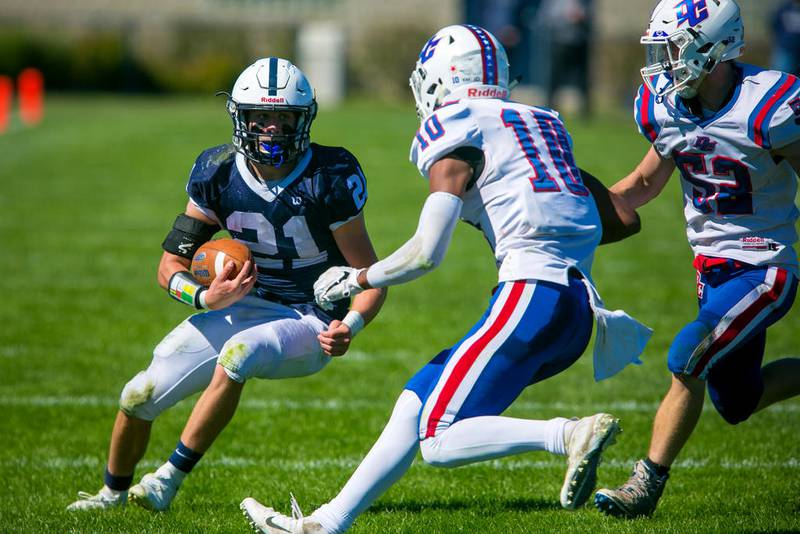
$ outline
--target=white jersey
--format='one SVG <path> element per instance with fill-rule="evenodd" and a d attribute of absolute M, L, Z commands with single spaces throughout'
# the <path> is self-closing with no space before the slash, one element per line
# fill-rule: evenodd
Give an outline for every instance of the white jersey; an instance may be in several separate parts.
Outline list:
<path fill-rule="evenodd" d="M 431 166 L 444 156 L 461 147 L 475 147 L 483 152 L 485 159 L 484 171 L 467 187 L 460 218 L 482 231 L 493 250 L 499 271 L 499 281 L 538 279 L 568 285 L 568 270 L 575 266 L 589 277 L 594 252 L 601 238 L 601 223 L 595 203 L 582 181 L 571 151 L 571 140 L 556 112 L 498 99 L 468 98 L 443 105 L 424 121 L 412 144 L 410 158 L 427 179 Z"/>
<path fill-rule="evenodd" d="M 800 80 L 791 75 L 736 63 L 737 81 L 735 93 L 725 107 L 709 118 L 702 119 L 690 113 L 683 102 L 673 94 L 659 103 L 645 85 L 640 89 L 635 108 L 635 116 L 641 132 L 663 157 L 673 158 L 680 171 L 688 238 L 694 254 L 732 259 L 755 265 L 773 264 L 798 273 L 797 257 L 793 246 L 797 239 L 795 224 L 799 214 L 795 204 L 797 177 L 788 162 L 774 157 L 770 150 L 782 148 L 800 138 Z"/>

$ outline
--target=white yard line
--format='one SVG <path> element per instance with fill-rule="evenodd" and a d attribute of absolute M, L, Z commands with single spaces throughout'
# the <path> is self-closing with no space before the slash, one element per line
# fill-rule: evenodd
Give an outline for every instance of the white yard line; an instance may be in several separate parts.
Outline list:
<path fill-rule="evenodd" d="M 597 405 L 557 401 L 547 402 L 519 401 L 513 404 L 512 408 L 529 412 L 557 411 L 569 416 L 595 412 L 599 410 L 615 413 L 655 413 L 658 406 L 658 402 L 620 401 Z M 240 404 L 241 408 L 261 410 L 321 410 L 338 411 L 361 410 L 380 406 L 382 401 L 346 398 L 338 399 L 316 400 L 305 400 L 299 401 L 284 399 L 245 399 Z M 22 396 L 18 397 L 6 396 L 0 397 L 0 406 L 20 407 L 114 407 L 119 403 L 115 397 L 105 396 Z M 800 403 L 793 401 L 769 407 L 765 413 L 800 413 Z M 704 406 L 704 411 L 715 411 L 710 402 Z M 390 403 L 386 403 L 387 416 L 391 408 Z"/>
<path fill-rule="evenodd" d="M 203 459 L 202 465 L 212 468 L 219 467 L 233 469 L 267 468 L 288 471 L 297 471 L 331 469 L 353 470 L 362 458 L 354 457 L 301 461 L 281 459 L 265 459 L 255 456 L 246 458 L 229 456 Z M 757 470 L 800 470 L 800 458 L 790 458 L 784 461 L 766 461 L 756 458 L 745 458 L 737 460 L 730 460 L 715 458 L 687 458 L 676 461 L 674 467 L 678 469 Z M 39 461 L 23 458 L 8 459 L 0 461 L 2 468 L 18 468 L 48 470 L 83 469 L 102 469 L 106 461 L 98 457 L 81 456 L 72 458 L 62 457 L 49 458 Z M 557 456 L 542 460 L 528 459 L 496 460 L 470 465 L 465 468 L 487 468 L 500 471 L 564 469 L 565 461 Z M 630 469 L 638 458 L 631 458 L 626 460 L 612 459 L 604 461 L 603 467 Z M 161 463 L 149 460 L 139 463 L 140 469 L 155 469 Z M 422 461 L 417 459 L 414 465 L 422 465 Z"/>

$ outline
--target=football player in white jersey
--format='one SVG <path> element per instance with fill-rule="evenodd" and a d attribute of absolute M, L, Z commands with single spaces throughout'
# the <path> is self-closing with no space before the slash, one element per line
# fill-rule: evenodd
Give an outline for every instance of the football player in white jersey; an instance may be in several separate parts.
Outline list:
<path fill-rule="evenodd" d="M 639 91 L 635 113 L 640 130 L 653 145 L 635 171 L 612 187 L 634 210 L 659 194 L 676 168 L 680 171 L 688 238 L 695 257 L 699 314 L 675 336 L 667 358 L 673 381 L 657 412 L 647 458 L 638 461 L 628 482 L 616 490 L 599 489 L 594 500 L 600 510 L 616 516 L 631 517 L 652 515 L 667 480 L 669 468 L 694 429 L 702 410 L 705 387 L 717 411 L 729 424 L 738 424 L 771 404 L 800 394 L 800 358 L 776 360 L 762 367 L 767 328 L 786 314 L 792 305 L 797 288 L 798 264 L 795 251 L 797 210 L 795 200 L 800 159 L 800 81 L 792 75 L 734 62 L 744 47 L 743 26 L 738 5 L 732 0 L 664 0 L 656 7 L 642 42 L 648 49 L 648 62 L 642 73 L 645 83 Z"/>
<path fill-rule="evenodd" d="M 421 126 L 412 142 L 411 159 L 429 182 L 430 193 L 422 209 L 416 234 L 395 253 L 366 269 L 334 267 L 321 276 L 314 288 L 318 303 L 324 307 L 372 287 L 383 287 L 410 281 L 434 269 L 442 260 L 459 217 L 480 230 L 493 249 L 499 270 L 499 283 L 482 318 L 458 343 L 438 354 L 407 383 L 381 436 L 338 496 L 304 519 L 293 505 L 294 517 L 287 517 L 248 497 L 240 507 L 259 532 L 341 532 L 407 470 L 419 449 L 428 464 L 448 468 L 530 451 L 546 451 L 567 457 L 567 471 L 559 500 L 564 508 L 574 509 L 583 505 L 593 490 L 599 458 L 619 430 L 618 419 L 604 412 L 579 419 L 526 420 L 500 416 L 525 388 L 566 370 L 581 356 L 591 337 L 594 313 L 605 313 L 589 280 L 594 252 L 602 237 L 619 239 L 639 229 L 635 212 L 616 213 L 609 193 L 592 176 L 583 177 L 573 158 L 570 138 L 557 112 L 509 101 L 508 64 L 503 48 L 492 34 L 475 25 L 448 26 L 435 34 L 423 48 L 411 80 Z M 613 339 L 624 328 L 631 345 L 620 351 L 635 359 L 649 333 L 621 311 L 598 326 Z M 602 225 L 598 208 L 607 215 Z"/>
<path fill-rule="evenodd" d="M 310 142 L 310 128 L 316 114 L 314 92 L 304 73 L 287 60 L 271 56 L 257 61 L 241 72 L 226 103 L 233 123 L 233 142 L 202 151 L 191 171 L 187 188 L 189 199 L 184 213 L 178 216 L 163 245 L 164 251 L 158 270 L 158 282 L 178 301 L 201 310 L 180 324 L 155 348 L 150 366 L 132 379 L 123 389 L 112 435 L 103 488 L 96 494 L 81 493 L 68 510 L 108 509 L 126 504 L 128 496 L 138 504 L 156 511 L 168 509 L 180 485 L 234 415 L 245 381 L 253 377 L 274 379 L 310 375 L 322 369 L 333 356 L 344 355 L 354 335 L 376 315 L 384 299 L 384 290 L 371 290 L 355 297 L 349 312 L 347 300 L 335 309 L 323 310 L 314 304 L 313 283 L 331 265 L 367 266 L 377 260 L 362 215 L 367 193 L 364 177 L 356 158 L 343 148 L 318 145 Z M 173 453 L 163 465 L 131 488 L 135 467 L 145 453 L 153 420 L 177 402 L 203 389 Z M 188 271 L 194 252 L 221 228 L 250 248 L 258 271 L 250 269 L 249 261 L 238 276 L 229 281 L 233 265 L 230 261 L 208 288 L 200 284 Z"/>

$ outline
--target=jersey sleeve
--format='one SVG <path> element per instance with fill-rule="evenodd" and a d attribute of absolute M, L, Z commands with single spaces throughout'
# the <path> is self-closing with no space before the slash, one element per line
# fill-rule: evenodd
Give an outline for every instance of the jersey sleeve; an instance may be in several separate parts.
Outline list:
<path fill-rule="evenodd" d="M 793 75 L 782 73 L 780 77 L 758 104 L 751 115 L 748 131 L 752 140 L 767 150 L 783 148 L 800 139 L 800 80 Z"/>
<path fill-rule="evenodd" d="M 651 144 L 655 144 L 660 133 L 661 127 L 656 118 L 656 101 L 655 97 L 648 87 L 644 84 L 640 86 L 634 106 L 634 115 L 639 131 L 647 140 Z"/>
<path fill-rule="evenodd" d="M 211 212 L 216 217 L 218 199 L 227 182 L 224 170 L 232 160 L 234 153 L 230 145 L 224 145 L 207 150 L 200 154 L 192 167 L 186 189 L 191 201 L 205 213 Z"/>
<path fill-rule="evenodd" d="M 342 158 L 346 161 L 341 170 L 337 171 L 337 176 L 333 179 L 330 191 L 326 198 L 326 203 L 330 229 L 334 230 L 361 214 L 366 203 L 368 195 L 365 176 L 357 159 L 349 151 L 343 150 Z"/>
<path fill-rule="evenodd" d="M 430 168 L 440 159 L 460 147 L 470 146 L 483 150 L 482 134 L 474 117 L 469 107 L 461 103 L 456 103 L 440 108 L 423 121 L 412 142 L 410 158 L 424 177 L 429 178 Z"/>

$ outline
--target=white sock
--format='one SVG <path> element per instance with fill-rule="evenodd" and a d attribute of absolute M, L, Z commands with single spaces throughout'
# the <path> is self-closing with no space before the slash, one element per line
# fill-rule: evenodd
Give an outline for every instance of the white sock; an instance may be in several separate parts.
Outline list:
<path fill-rule="evenodd" d="M 405 473 L 411 465 L 418 449 L 418 420 L 422 403 L 415 393 L 404 389 L 396 403 L 392 414 L 381 435 L 345 485 L 336 497 L 316 510 L 312 515 L 329 534 L 339 534 L 348 529 L 357 517 L 365 510 Z"/>
<path fill-rule="evenodd" d="M 454 467 L 525 452 L 543 450 L 560 455 L 566 455 L 564 443 L 564 428 L 569 419 L 557 418 L 546 421 L 519 419 L 497 416 L 483 416 L 460 420 L 435 437 L 427 438 L 421 442 L 421 450 L 426 462 L 439 467 Z"/>
<path fill-rule="evenodd" d="M 566 450 L 566 443 L 568 443 L 577 424 L 579 420 L 578 418 L 573 418 L 568 420 L 564 426 L 563 431 L 564 454 L 568 454 L 569 451 Z"/>

